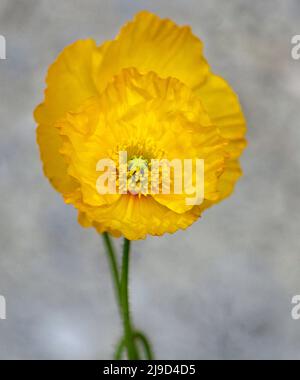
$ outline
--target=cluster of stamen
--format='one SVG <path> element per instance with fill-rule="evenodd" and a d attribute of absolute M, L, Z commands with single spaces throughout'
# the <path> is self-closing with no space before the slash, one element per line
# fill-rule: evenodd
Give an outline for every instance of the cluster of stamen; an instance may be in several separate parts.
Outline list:
<path fill-rule="evenodd" d="M 141 156 L 134 156 L 128 161 L 127 166 L 127 185 L 128 191 L 132 194 L 141 196 L 142 195 L 147 195 L 148 191 L 148 187 L 149 167 L 150 166 L 147 159 L 146 159 Z"/>
<path fill-rule="evenodd" d="M 154 187 L 158 189 L 160 188 L 160 178 L 157 172 L 151 163 L 153 159 L 159 160 L 163 157 L 164 152 L 156 148 L 152 141 L 145 141 L 143 142 L 130 142 L 118 145 L 111 156 L 115 162 L 120 162 L 117 166 L 116 179 L 116 183 L 119 193 L 124 194 L 128 192 L 133 195 L 146 196 L 151 193 Z M 151 182 L 153 182 L 153 175 L 156 175 L 158 182 L 155 187 Z M 126 153 L 126 159 L 120 161 L 120 153 Z"/>

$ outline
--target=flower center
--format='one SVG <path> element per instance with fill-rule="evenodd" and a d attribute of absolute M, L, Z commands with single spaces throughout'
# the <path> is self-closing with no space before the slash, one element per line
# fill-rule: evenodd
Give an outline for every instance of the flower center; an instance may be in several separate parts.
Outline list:
<path fill-rule="evenodd" d="M 148 177 L 149 167 L 148 160 L 141 156 L 135 156 L 129 160 L 127 164 L 127 182 L 128 190 L 134 195 L 138 194 L 139 196 L 148 194 Z"/>

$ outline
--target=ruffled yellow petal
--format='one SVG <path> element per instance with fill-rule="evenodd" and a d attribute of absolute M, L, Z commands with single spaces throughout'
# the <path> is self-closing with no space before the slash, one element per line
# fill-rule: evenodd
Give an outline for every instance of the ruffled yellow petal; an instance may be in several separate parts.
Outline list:
<path fill-rule="evenodd" d="M 108 47 L 98 71 L 97 80 L 97 85 L 100 93 L 104 90 L 109 80 L 115 75 L 119 74 L 122 69 L 131 67 L 135 67 L 142 73 L 153 71 L 163 78 L 172 77 L 176 78 L 191 88 L 199 87 L 204 81 L 208 73 L 208 66 L 203 54 L 203 46 L 201 41 L 197 37 L 192 34 L 190 27 L 186 26 L 180 27 L 172 21 L 168 19 L 162 19 L 155 15 L 146 11 L 137 14 L 134 19 L 123 27 L 118 36 Z"/>
<path fill-rule="evenodd" d="M 121 234 L 131 240 L 143 239 L 148 234 L 159 236 L 165 233 L 173 233 L 179 229 L 185 229 L 198 219 L 199 215 L 196 211 L 192 211 L 181 214 L 178 214 L 157 202 L 151 197 L 144 197 L 138 198 L 132 195 L 123 195 L 116 203 L 102 208 L 101 212 L 97 212 L 95 208 L 89 211 L 88 214 L 92 219 L 94 225 L 100 233 L 108 231 L 117 237 Z"/>
<path fill-rule="evenodd" d="M 236 182 L 242 173 L 238 160 L 246 145 L 245 135 L 246 131 L 246 122 L 240 104 L 238 97 L 224 79 L 211 73 L 204 84 L 200 88 L 195 91 L 200 98 L 210 118 L 220 131 L 221 136 L 227 140 L 226 151 L 228 155 L 228 160 L 223 173 L 220 177 L 218 188 L 220 193 L 219 200 L 223 199 L 231 194 Z"/>
<path fill-rule="evenodd" d="M 97 49 L 94 41 L 89 39 L 76 42 L 70 46 L 64 49 L 55 62 L 49 69 L 46 81 L 47 85 L 44 102 L 37 107 L 34 114 L 35 119 L 38 124 L 37 135 L 37 139 L 40 149 L 41 158 L 43 162 L 45 174 L 50 180 L 54 187 L 60 192 L 67 193 L 74 190 L 76 185 L 73 179 L 68 176 L 66 164 L 63 158 L 59 153 L 61 143 L 61 139 L 54 125 L 56 121 L 68 112 L 80 106 L 83 101 L 96 94 L 97 91 L 92 78 L 93 64 L 93 55 Z"/>
<path fill-rule="evenodd" d="M 59 132 L 62 139 L 62 145 L 59 151 L 64 158 L 68 166 L 66 171 L 70 177 L 75 179 L 78 187 L 76 194 L 70 196 L 69 194 L 65 195 L 66 202 L 74 203 L 79 199 L 87 204 L 97 207 L 115 202 L 121 195 L 115 194 L 100 195 L 97 191 L 96 185 L 99 174 L 97 170 L 97 162 L 101 159 L 107 159 L 110 153 L 112 144 L 112 139 L 106 139 L 107 134 L 109 138 L 109 132 L 102 123 L 102 129 L 101 138 L 94 133 L 100 122 L 100 115 L 99 98 L 90 98 L 78 110 L 68 113 L 65 118 L 60 119 L 55 125 Z"/>

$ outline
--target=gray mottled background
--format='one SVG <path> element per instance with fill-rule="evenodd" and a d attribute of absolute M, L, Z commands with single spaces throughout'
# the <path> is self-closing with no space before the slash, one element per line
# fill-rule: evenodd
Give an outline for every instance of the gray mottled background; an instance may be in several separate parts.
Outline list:
<path fill-rule="evenodd" d="M 7 320 L 0 320 L 0 359 L 85 359 L 110 358 L 121 331 L 110 276 L 101 238 L 92 230 L 84 230 L 77 224 L 75 211 L 64 203 L 43 176 L 36 143 L 32 109 L 41 101 L 46 69 L 63 47 L 77 39 L 91 36 L 100 42 L 114 37 L 121 25 L 137 11 L 145 8 L 172 19 L 181 24 L 191 24 L 194 32 L 205 41 L 205 53 L 215 72 L 227 78 L 240 95 L 248 122 L 248 148 L 242 159 L 245 174 L 232 197 L 209 211 L 187 231 L 135 243 L 133 249 L 131 281 L 131 301 L 136 325 L 149 333 L 154 344 L 157 357 L 163 359 L 300 359 L 300 322 L 291 319 L 291 297 L 300 293 L 300 176 L 300 62 L 291 59 L 291 36 L 300 33 L 300 2 L 296 0 L 242 0 L 166 0 L 136 1 L 114 0 L 0 0 L 0 33 L 7 39 L 7 60 L 0 62 L 0 292 L 7 299 Z"/>

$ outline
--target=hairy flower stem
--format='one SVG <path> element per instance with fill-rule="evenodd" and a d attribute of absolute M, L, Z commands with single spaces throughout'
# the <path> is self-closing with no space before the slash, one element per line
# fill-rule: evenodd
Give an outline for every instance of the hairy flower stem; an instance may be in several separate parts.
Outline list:
<path fill-rule="evenodd" d="M 118 266 L 116 257 L 114 249 L 108 233 L 104 232 L 102 236 L 103 236 L 104 243 L 106 247 L 106 250 L 109 262 L 112 275 L 114 284 L 117 301 L 121 312 L 122 305 L 121 304 L 121 287 L 118 269 Z"/>
<path fill-rule="evenodd" d="M 121 300 L 123 316 L 123 323 L 125 340 L 127 344 L 128 359 L 138 359 L 138 352 L 135 345 L 134 336 L 130 315 L 129 303 L 128 288 L 128 272 L 129 268 L 130 246 L 130 241 L 124 237 L 124 242 L 122 263 L 121 286 Z"/>
<path fill-rule="evenodd" d="M 119 274 L 118 265 L 115 252 L 112 243 L 108 234 L 104 232 L 103 238 L 112 274 L 117 299 L 122 321 L 123 321 L 124 336 L 121 341 L 114 358 L 120 358 L 123 351 L 126 347 L 128 359 L 132 360 L 135 359 L 139 359 L 139 355 L 136 343 L 137 338 L 141 340 L 139 335 L 133 330 L 133 328 L 130 316 L 129 301 L 128 287 L 130 247 L 130 240 L 124 239 L 123 253 L 121 274 Z M 141 341 L 145 347 L 145 353 L 149 352 L 145 346 L 150 346 L 145 337 L 145 342 Z M 147 359 L 152 359 L 152 354 L 147 355 Z"/>

